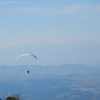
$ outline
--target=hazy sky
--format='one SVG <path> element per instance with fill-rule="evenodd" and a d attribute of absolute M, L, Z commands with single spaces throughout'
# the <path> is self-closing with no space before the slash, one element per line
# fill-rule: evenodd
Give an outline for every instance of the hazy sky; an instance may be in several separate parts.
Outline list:
<path fill-rule="evenodd" d="M 35 64 L 42 65 L 55 64 L 59 65 L 60 64 L 79 63 L 88 64 L 95 63 L 99 63 L 100 61 L 100 0 L 15 0 L 17 1 L 11 0 L 0 0 L 0 65 L 10 65 L 31 64 Z M 20 55 L 25 53 L 32 53 L 36 55 L 38 59 L 38 60 L 33 59 L 30 57 L 26 57 L 21 59 L 16 64 L 16 58 Z"/>

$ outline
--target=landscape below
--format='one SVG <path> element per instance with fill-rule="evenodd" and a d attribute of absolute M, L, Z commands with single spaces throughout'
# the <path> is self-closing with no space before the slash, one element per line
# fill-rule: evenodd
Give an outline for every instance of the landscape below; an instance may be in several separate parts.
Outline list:
<path fill-rule="evenodd" d="M 26 100 L 99 100 L 100 98 L 100 68 L 88 66 L 81 64 L 66 64 L 64 65 L 49 65 L 45 66 L 35 65 L 31 65 L 27 66 L 23 65 L 19 66 L 11 66 L 3 65 L 5 66 L 0 66 L 0 98 L 4 98 L 12 93 L 14 93 L 20 95 L 21 97 L 22 98 Z M 30 72 L 28 75 L 27 70 L 31 71 Z"/>

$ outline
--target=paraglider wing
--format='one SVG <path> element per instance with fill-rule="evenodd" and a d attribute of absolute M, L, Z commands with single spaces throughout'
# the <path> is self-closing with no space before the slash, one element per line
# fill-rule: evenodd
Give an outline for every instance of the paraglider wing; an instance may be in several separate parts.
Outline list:
<path fill-rule="evenodd" d="M 31 54 L 22 54 L 24 55 L 19 55 L 21 56 L 17 57 L 16 61 L 20 58 L 24 56 L 33 56 L 36 60 L 37 58 L 35 55 Z"/>
<path fill-rule="evenodd" d="M 37 59 L 37 57 L 35 55 L 31 54 L 31 55 Z"/>

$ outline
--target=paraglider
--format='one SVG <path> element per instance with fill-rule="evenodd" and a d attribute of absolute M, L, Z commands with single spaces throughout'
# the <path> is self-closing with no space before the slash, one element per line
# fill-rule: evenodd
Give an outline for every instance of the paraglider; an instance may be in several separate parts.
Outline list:
<path fill-rule="evenodd" d="M 24 55 L 19 55 L 21 56 L 17 57 L 16 61 L 20 58 L 26 56 L 33 56 L 36 60 L 37 58 L 35 55 L 31 54 L 22 54 Z"/>
<path fill-rule="evenodd" d="M 17 62 L 19 58 L 26 56 L 31 56 L 35 58 L 36 60 L 37 58 L 35 55 L 31 54 L 25 54 L 18 56 L 16 60 Z M 29 70 L 27 72 L 29 75 Z"/>

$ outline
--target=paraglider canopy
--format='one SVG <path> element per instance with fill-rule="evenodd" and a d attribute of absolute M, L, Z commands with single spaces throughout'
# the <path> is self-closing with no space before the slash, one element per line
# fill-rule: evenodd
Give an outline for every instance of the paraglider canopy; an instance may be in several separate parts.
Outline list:
<path fill-rule="evenodd" d="M 18 56 L 16 60 L 16 61 L 20 58 L 26 56 L 31 56 L 35 58 L 36 60 L 37 58 L 35 55 L 31 54 L 24 54 L 19 56 Z"/>

